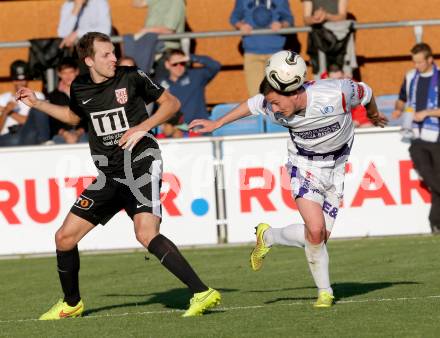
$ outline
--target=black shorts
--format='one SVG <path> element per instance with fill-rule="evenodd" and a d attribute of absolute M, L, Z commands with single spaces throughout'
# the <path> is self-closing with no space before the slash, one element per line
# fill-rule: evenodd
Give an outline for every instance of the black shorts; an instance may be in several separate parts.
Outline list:
<path fill-rule="evenodd" d="M 105 225 L 115 214 L 124 209 L 132 219 L 136 213 L 146 212 L 161 217 L 161 209 L 160 194 L 162 171 L 162 161 L 154 161 L 147 159 L 139 165 L 131 170 L 132 174 L 128 174 L 115 176 L 100 174 L 93 182 L 90 186 L 85 189 L 77 199 L 70 211 L 74 214 L 90 222 L 95 225 L 100 224 Z"/>

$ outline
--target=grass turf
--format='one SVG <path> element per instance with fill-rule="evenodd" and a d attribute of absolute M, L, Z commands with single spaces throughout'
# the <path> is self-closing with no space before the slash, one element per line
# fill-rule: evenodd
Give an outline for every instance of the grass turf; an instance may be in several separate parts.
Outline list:
<path fill-rule="evenodd" d="M 185 287 L 161 266 L 155 257 L 145 261 L 143 252 L 132 253 L 81 255 L 80 283 L 86 310 L 83 318 L 43 322 L 34 320 L 58 300 L 60 293 L 55 257 L 0 260 L 1 291 L 0 304 L 0 337 L 316 337 L 438 337 L 438 325 L 440 317 L 440 236 L 416 236 L 409 237 L 375 238 L 356 240 L 336 240 L 329 243 L 331 278 L 338 304 L 329 309 L 315 309 L 311 306 L 317 295 L 302 250 L 296 248 L 276 247 L 269 254 L 261 271 L 256 273 L 250 270 L 248 259 L 251 248 L 247 246 L 188 250 L 183 250 L 184 254 L 205 281 L 222 292 L 223 300 L 220 308 L 202 317 L 180 318 L 191 296 Z"/>

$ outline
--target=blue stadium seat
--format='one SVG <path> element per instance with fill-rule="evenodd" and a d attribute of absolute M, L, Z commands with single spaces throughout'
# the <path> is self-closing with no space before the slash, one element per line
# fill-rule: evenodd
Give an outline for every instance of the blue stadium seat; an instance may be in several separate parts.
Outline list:
<path fill-rule="evenodd" d="M 376 101 L 379 111 L 386 115 L 389 120 L 388 126 L 400 126 L 401 124 L 401 118 L 394 120 L 391 118 L 391 114 L 394 110 L 395 103 L 398 98 L 398 94 L 391 94 L 389 95 L 384 95 L 378 96 L 376 97 Z"/>
<path fill-rule="evenodd" d="M 272 122 L 269 117 L 265 117 L 265 121 L 266 131 L 268 133 L 279 133 L 283 132 L 287 134 L 288 130 L 287 128 L 280 125 Z"/>
<path fill-rule="evenodd" d="M 240 135 L 245 134 L 264 133 L 264 123 L 262 115 L 254 115 L 236 121 L 222 127 L 218 129 L 213 132 L 213 136 Z M 239 104 L 237 103 L 230 103 L 226 104 L 219 104 L 214 107 L 211 112 L 211 120 L 215 120 L 223 116 L 234 108 Z"/>

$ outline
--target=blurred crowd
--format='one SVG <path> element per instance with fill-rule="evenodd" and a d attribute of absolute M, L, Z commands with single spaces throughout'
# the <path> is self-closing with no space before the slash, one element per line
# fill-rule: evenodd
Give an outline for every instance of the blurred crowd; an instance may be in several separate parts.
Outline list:
<path fill-rule="evenodd" d="M 111 35 L 118 34 L 112 26 L 110 5 L 107 0 L 66 0 L 61 7 L 56 39 L 39 39 L 31 40 L 32 53 L 29 61 L 17 60 L 10 65 L 11 91 L 0 94 L 0 146 L 9 146 L 39 144 L 69 144 L 87 141 L 87 125 L 68 126 L 14 100 L 14 93 L 31 79 L 40 76 L 45 84 L 45 69 L 52 67 L 56 69 L 56 88 L 48 92 L 46 85 L 39 95 L 58 105 L 68 105 L 70 86 L 76 75 L 88 70 L 76 60 L 75 43 L 87 32 L 96 31 Z M 182 105 L 180 113 L 157 130 L 158 137 L 167 138 L 200 136 L 200 134 L 188 131 L 187 124 L 196 118 L 209 118 L 210 114 L 205 97 L 205 88 L 221 69 L 221 64 L 209 56 L 192 54 L 193 47 L 189 39 L 158 40 L 158 35 L 182 33 L 188 30 L 186 19 L 186 2 L 182 0 L 132 0 L 132 7 L 148 9 L 144 24 L 138 31 L 123 36 L 123 42 L 117 51 L 120 66 L 135 66 L 142 70 L 179 99 Z M 292 13 L 288 0 L 236 0 L 230 16 L 231 27 L 244 32 L 240 46 L 243 53 L 244 71 L 249 96 L 257 95 L 259 83 L 264 76 L 264 67 L 270 55 L 284 49 L 290 49 L 300 52 L 298 41 L 295 34 L 288 35 L 277 33 L 280 29 L 294 26 L 296 13 Z M 313 28 L 308 37 L 307 52 L 314 79 L 354 78 L 359 81 L 353 32 L 353 16 L 347 12 L 348 0 L 301 0 L 303 8 L 303 22 Z M 371 127 L 363 107 L 359 106 L 351 112 L 357 127 Z M 259 29 L 270 29 L 276 33 L 269 35 L 257 35 L 247 34 Z M 145 108 L 149 114 L 154 113 L 155 107 L 150 105 Z"/>

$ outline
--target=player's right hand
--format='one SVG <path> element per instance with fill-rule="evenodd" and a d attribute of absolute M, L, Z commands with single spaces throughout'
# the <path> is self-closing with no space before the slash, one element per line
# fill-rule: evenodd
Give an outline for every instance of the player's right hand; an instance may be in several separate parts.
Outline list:
<path fill-rule="evenodd" d="M 24 87 L 19 89 L 16 93 L 15 97 L 16 101 L 20 100 L 28 106 L 32 108 L 33 107 L 38 103 L 38 100 L 35 94 L 31 89 Z"/>
<path fill-rule="evenodd" d="M 191 128 L 194 132 L 203 133 L 209 133 L 213 131 L 219 127 L 217 121 L 208 120 L 204 119 L 194 119 L 188 126 L 190 130 Z"/>

